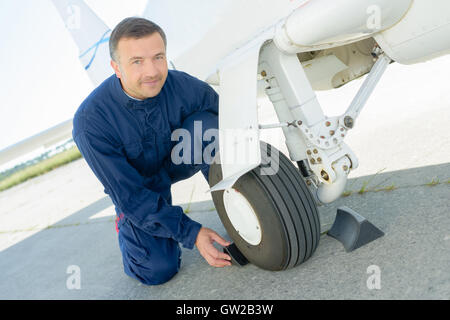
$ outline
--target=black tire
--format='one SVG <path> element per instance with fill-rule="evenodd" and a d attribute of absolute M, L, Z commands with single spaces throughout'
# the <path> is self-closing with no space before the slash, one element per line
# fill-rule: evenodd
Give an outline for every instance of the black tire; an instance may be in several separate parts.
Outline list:
<path fill-rule="evenodd" d="M 320 222 L 317 207 L 311 194 L 298 170 L 284 154 L 269 144 L 261 142 L 262 164 L 239 178 L 232 187 L 241 193 L 252 206 L 261 227 L 262 237 L 258 245 L 252 245 L 243 239 L 232 225 L 225 209 L 223 197 L 224 191 L 212 191 L 212 197 L 219 216 L 228 234 L 245 257 L 253 264 L 263 269 L 276 271 L 289 269 L 302 263 L 311 257 L 318 245 L 320 237 Z M 211 187 L 223 179 L 219 160 L 211 164 L 209 174 L 209 183 Z M 273 160 L 278 166 L 278 170 L 270 175 L 264 175 L 260 172 Z"/>

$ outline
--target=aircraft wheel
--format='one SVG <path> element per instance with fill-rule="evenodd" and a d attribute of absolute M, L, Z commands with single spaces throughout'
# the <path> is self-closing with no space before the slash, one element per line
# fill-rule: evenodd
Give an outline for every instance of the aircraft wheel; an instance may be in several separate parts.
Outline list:
<path fill-rule="evenodd" d="M 262 164 L 238 179 L 231 189 L 212 192 L 212 197 L 219 216 L 228 234 L 248 261 L 263 269 L 275 271 L 289 269 L 302 263 L 311 257 L 318 245 L 320 236 L 320 223 L 317 208 L 312 196 L 298 170 L 284 154 L 269 144 L 261 142 L 262 154 Z M 209 177 L 209 183 L 211 187 L 222 180 L 221 164 L 215 162 L 210 166 Z M 271 168 L 278 168 L 269 174 L 262 174 L 271 163 Z"/>

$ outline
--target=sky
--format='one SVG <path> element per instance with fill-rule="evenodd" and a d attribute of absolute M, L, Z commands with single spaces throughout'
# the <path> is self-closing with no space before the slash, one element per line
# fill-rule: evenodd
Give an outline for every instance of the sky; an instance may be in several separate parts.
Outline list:
<path fill-rule="evenodd" d="M 0 68 L 1 72 L 0 83 L 0 150 L 71 118 L 85 97 L 92 91 L 93 87 L 78 58 L 78 49 L 65 27 L 63 22 L 50 0 L 0 0 Z M 139 15 L 144 11 L 147 0 L 87 0 L 88 5 L 96 12 L 111 29 L 125 17 Z"/>

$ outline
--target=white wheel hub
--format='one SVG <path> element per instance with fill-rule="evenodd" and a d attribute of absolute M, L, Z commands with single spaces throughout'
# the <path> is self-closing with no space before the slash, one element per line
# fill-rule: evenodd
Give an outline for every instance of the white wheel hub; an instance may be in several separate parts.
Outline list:
<path fill-rule="evenodd" d="M 260 225 L 257 217 L 251 205 L 242 194 L 233 188 L 224 191 L 223 198 L 225 209 L 232 225 L 242 238 L 251 245 L 257 245 L 261 242 L 262 234 Z"/>

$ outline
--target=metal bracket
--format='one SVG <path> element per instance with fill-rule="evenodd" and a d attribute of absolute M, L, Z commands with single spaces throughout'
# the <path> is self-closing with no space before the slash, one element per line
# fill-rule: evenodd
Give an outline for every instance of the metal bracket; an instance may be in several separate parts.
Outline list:
<path fill-rule="evenodd" d="M 368 75 L 364 82 L 361 86 L 359 90 L 346 111 L 339 119 L 339 124 L 343 127 L 348 129 L 352 129 L 354 127 L 355 121 L 358 116 L 365 105 L 368 99 L 378 83 L 381 77 L 392 60 L 377 47 L 376 47 L 372 54 L 377 60 Z"/>

